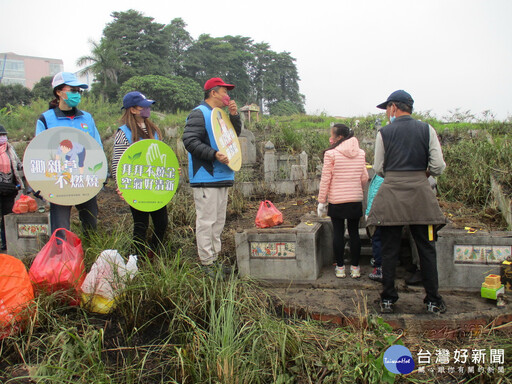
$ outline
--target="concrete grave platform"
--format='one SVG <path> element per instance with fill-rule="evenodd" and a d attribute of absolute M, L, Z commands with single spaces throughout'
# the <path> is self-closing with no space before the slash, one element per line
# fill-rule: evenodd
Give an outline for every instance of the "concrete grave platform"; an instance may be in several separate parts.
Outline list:
<path fill-rule="evenodd" d="M 236 234 L 237 258 L 240 275 L 257 279 L 274 300 L 275 305 L 282 308 L 285 314 L 333 322 L 339 325 L 353 325 L 364 326 L 368 315 L 378 315 L 398 330 L 425 337 L 451 339 L 470 337 L 496 327 L 512 333 L 512 294 L 508 292 L 508 301 L 504 308 L 498 308 L 495 301 L 482 298 L 480 294 L 481 284 L 489 273 L 499 274 L 501 261 L 510 255 L 512 248 L 512 232 L 491 232 L 479 231 L 470 234 L 463 230 L 448 227 L 439 232 L 437 244 L 438 269 L 440 292 L 449 310 L 440 316 L 427 313 L 423 301 L 425 294 L 422 286 L 409 286 L 404 283 L 406 272 L 404 266 L 397 269 L 397 284 L 400 297 L 393 314 L 380 314 L 379 303 L 381 284 L 369 279 L 368 275 L 373 269 L 368 263 L 368 257 L 361 257 L 361 279 L 335 278 L 332 251 L 332 227 L 329 220 L 307 217 L 304 222 L 294 228 L 251 229 Z M 365 236 L 363 228 L 359 235 Z M 293 250 L 293 255 L 286 250 Z"/>
<path fill-rule="evenodd" d="M 498 308 L 495 301 L 481 298 L 479 290 L 470 290 L 440 289 L 440 293 L 445 301 L 448 309 L 446 313 L 439 315 L 426 313 L 423 301 L 425 294 L 422 286 L 407 286 L 404 281 L 405 270 L 397 268 L 397 284 L 400 297 L 395 306 L 395 314 L 380 314 L 378 301 L 380 296 L 381 284 L 367 278 L 373 267 L 368 265 L 361 267 L 362 276 L 358 279 L 346 278 L 336 278 L 334 274 L 334 266 L 324 268 L 316 281 L 298 281 L 270 280 L 260 281 L 260 284 L 273 299 L 274 304 L 288 315 L 330 322 L 342 326 L 365 327 L 368 316 L 380 316 L 396 330 L 411 335 L 425 337 L 432 339 L 458 339 L 472 337 L 496 327 L 512 334 L 512 296 L 504 308 Z"/>

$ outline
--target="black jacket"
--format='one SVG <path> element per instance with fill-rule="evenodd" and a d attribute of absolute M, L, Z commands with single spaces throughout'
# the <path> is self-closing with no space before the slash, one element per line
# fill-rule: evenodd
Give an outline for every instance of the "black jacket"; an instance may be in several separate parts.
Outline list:
<path fill-rule="evenodd" d="M 182 138 L 186 150 L 191 154 L 193 165 L 193 170 L 202 167 L 208 172 L 213 175 L 213 163 L 215 160 L 216 150 L 212 147 L 206 130 L 204 116 L 200 109 L 194 109 L 188 116 L 184 132 Z M 233 185 L 233 181 L 218 181 L 220 182 L 203 183 L 208 185 L 194 184 L 190 186 L 194 187 L 224 187 Z M 230 120 L 238 137 L 241 132 L 241 120 L 239 114 L 233 115 L 229 114 Z M 202 104 L 211 108 L 208 104 L 203 101 Z"/>

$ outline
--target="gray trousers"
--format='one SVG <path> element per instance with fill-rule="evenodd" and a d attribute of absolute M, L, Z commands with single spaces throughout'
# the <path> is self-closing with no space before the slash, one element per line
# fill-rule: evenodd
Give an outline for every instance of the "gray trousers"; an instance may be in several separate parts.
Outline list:
<path fill-rule="evenodd" d="M 216 261 L 221 248 L 221 234 L 225 224 L 228 195 L 228 187 L 220 188 L 192 188 L 196 210 L 196 239 L 199 259 L 202 265 L 209 265 Z"/>

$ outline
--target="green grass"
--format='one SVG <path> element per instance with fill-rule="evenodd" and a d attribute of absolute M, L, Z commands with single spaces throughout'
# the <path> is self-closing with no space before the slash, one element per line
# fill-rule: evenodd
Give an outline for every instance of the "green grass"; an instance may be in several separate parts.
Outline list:
<path fill-rule="evenodd" d="M 24 329 L 0 341 L 0 381 L 14 384 L 22 376 L 39 383 L 298 383 L 340 383 L 413 382 L 420 383 L 443 382 L 446 376 L 413 374 L 406 379 L 395 377 L 383 367 L 382 355 L 390 345 L 402 343 L 403 335 L 395 332 L 380 318 L 369 314 L 366 306 L 358 307 L 359 326 L 340 327 L 293 316 L 285 316 L 270 296 L 253 281 L 232 276 L 226 282 L 205 276 L 196 263 L 195 249 L 174 251 L 176 243 L 195 240 L 192 233 L 176 231 L 178 227 L 191 225 L 192 216 L 175 223 L 169 239 L 152 264 L 142 256 L 139 272 L 124 290 L 114 311 L 106 316 L 90 313 L 79 307 L 71 307 L 62 302 L 62 294 L 40 294 L 33 304 L 34 316 Z M 461 342 L 448 348 L 505 348 L 505 373 L 475 373 L 474 381 L 480 383 L 511 382 L 507 379 L 512 373 L 512 342 L 497 331 L 490 331 Z M 101 231 L 85 244 L 88 269 L 101 249 L 119 249 L 125 257 L 131 247 L 126 228 L 129 223 L 120 223 L 107 231 Z M 446 342 L 422 340 L 421 346 L 430 350 L 446 346 Z"/>

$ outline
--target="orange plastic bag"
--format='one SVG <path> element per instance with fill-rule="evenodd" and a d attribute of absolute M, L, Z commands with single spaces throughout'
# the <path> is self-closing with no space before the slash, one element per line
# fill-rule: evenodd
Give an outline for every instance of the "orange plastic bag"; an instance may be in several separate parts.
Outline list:
<path fill-rule="evenodd" d="M 72 232 L 62 228 L 55 230 L 47 244 L 41 250 L 37 255 L 32 264 L 29 271 L 30 280 L 34 283 L 36 290 L 43 290 L 51 292 L 73 290 L 74 294 L 71 301 L 71 305 L 79 305 L 80 288 L 85 278 L 85 268 L 83 260 L 83 250 L 80 238 Z M 65 236 L 57 236 L 63 232 Z"/>
<path fill-rule="evenodd" d="M 0 275 L 0 339 L 8 335 L 18 327 L 18 324 L 27 319 L 29 314 L 25 310 L 34 298 L 33 288 L 24 264 L 18 259 L 10 255 L 0 254 L 0 264 L 1 268 Z"/>
<path fill-rule="evenodd" d="M 15 213 L 18 214 L 30 212 L 36 212 L 38 208 L 37 203 L 33 198 L 27 195 L 21 195 L 21 196 L 15 203 L 12 210 L 14 214 Z"/>
<path fill-rule="evenodd" d="M 255 223 L 258 228 L 266 228 L 275 226 L 283 223 L 283 217 L 281 212 L 275 207 L 271 201 L 266 200 L 261 202 L 256 216 Z"/>

